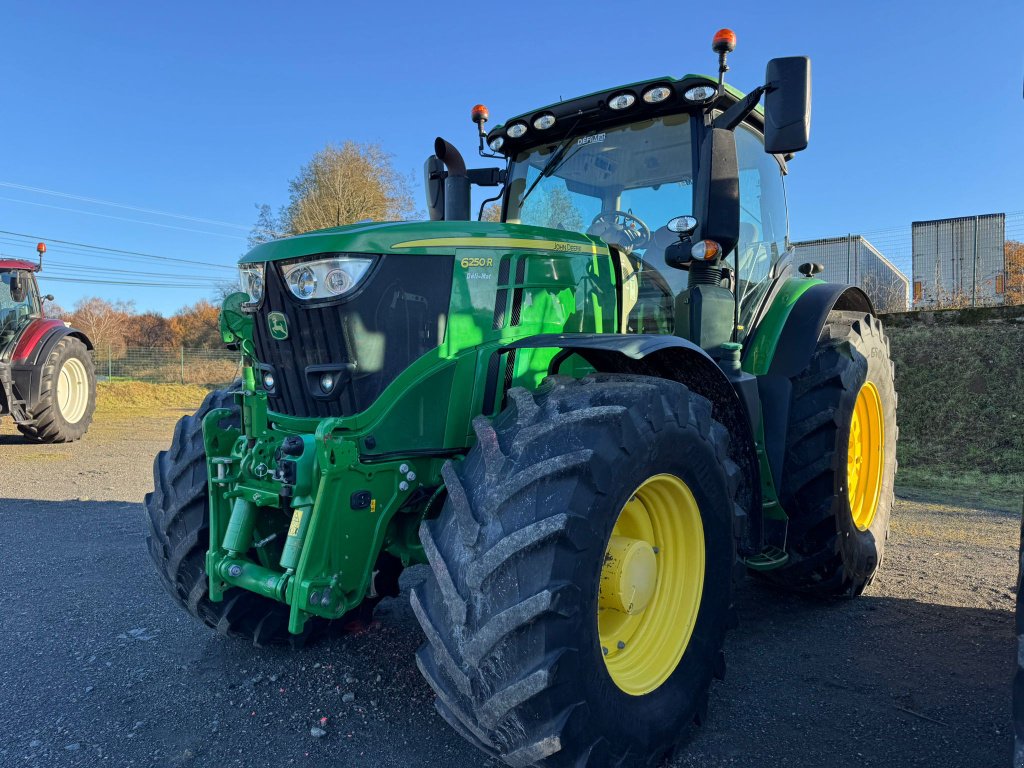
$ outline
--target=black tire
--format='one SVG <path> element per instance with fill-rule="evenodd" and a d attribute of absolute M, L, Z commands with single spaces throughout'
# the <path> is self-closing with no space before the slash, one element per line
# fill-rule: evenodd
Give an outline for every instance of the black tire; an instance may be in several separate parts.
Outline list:
<path fill-rule="evenodd" d="M 790 556 L 787 566 L 764 575 L 777 584 L 821 597 L 858 596 L 871 581 L 883 559 L 894 495 L 898 430 L 896 419 L 897 398 L 888 340 L 877 317 L 859 312 L 831 311 L 821 333 L 817 347 L 806 369 L 793 380 L 785 461 L 780 492 L 781 503 L 790 518 L 787 550 Z M 865 383 L 870 381 L 878 391 L 883 419 L 884 451 L 880 492 L 875 513 L 865 531 L 855 525 L 847 490 L 847 460 L 851 423 L 858 394 Z"/>
<path fill-rule="evenodd" d="M 40 398 L 32 408 L 30 414 L 35 423 L 18 425 L 19 431 L 30 440 L 42 443 L 65 443 L 77 441 L 85 435 L 92 421 L 96 402 L 96 385 L 95 368 L 90 352 L 80 340 L 72 336 L 65 336 L 60 340 L 47 357 L 42 370 Z M 58 396 L 58 384 L 62 372 L 69 361 L 77 361 L 83 370 L 86 380 L 76 385 L 85 387 L 85 409 L 76 420 L 70 422 L 61 409 Z"/>
<path fill-rule="evenodd" d="M 209 519 L 206 457 L 202 434 L 202 420 L 212 409 L 227 408 L 235 413 L 225 422 L 238 424 L 237 407 L 233 400 L 234 389 L 210 392 L 196 413 L 178 420 L 170 449 L 159 453 L 154 462 L 154 491 L 146 496 L 145 503 L 148 519 L 147 546 L 162 584 L 178 605 L 220 634 L 247 638 L 257 647 L 276 645 L 302 646 L 329 630 L 342 630 L 371 618 L 373 607 L 380 598 L 368 599 L 340 621 L 331 622 L 317 618 L 308 620 L 303 635 L 291 635 L 287 629 L 289 609 L 287 605 L 242 589 L 229 589 L 221 602 L 211 602 L 205 560 L 209 539 Z M 397 594 L 397 577 L 394 573 L 395 589 L 380 596 Z"/>
<path fill-rule="evenodd" d="M 438 696 L 434 703 L 441 716 L 470 742 L 509 765 L 594 767 L 657 762 L 688 734 L 690 724 L 705 717 L 711 677 L 725 671 L 721 648 L 730 615 L 731 570 L 736 550 L 732 528 L 739 469 L 728 457 L 729 439 L 726 429 L 711 418 L 711 404 L 679 383 L 646 377 L 597 375 L 579 381 L 552 376 L 535 395 L 522 389 L 509 390 L 510 406 L 491 423 L 481 416 L 474 421 L 478 442 L 462 463 L 447 463 L 442 470 L 449 496 L 438 518 L 423 522 L 420 534 L 432 571 L 411 593 L 412 607 L 428 639 L 417 653 L 417 665 Z M 620 509 L 644 480 L 658 473 L 673 473 L 690 487 L 700 507 L 705 537 L 706 571 L 695 628 L 680 662 L 662 685 L 646 695 L 628 695 L 618 688 L 605 667 L 597 632 L 598 579 L 607 543 Z"/>

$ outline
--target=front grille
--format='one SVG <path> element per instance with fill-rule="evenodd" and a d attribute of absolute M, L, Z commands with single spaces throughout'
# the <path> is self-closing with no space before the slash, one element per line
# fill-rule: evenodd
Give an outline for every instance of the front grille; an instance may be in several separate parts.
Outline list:
<path fill-rule="evenodd" d="M 394 254 L 381 256 L 352 297 L 307 303 L 295 297 L 285 283 L 275 262 L 267 265 L 265 296 L 255 319 L 254 338 L 257 359 L 263 371 L 273 373 L 274 388 L 268 391 L 268 404 L 274 412 L 301 417 L 348 416 L 366 409 L 401 372 L 419 357 L 439 345 L 443 337 L 449 307 L 453 267 L 453 257 Z M 288 337 L 278 341 L 269 334 L 268 315 L 279 311 L 287 317 Z M 338 371 L 338 382 L 329 396 L 324 396 L 316 384 L 324 370 Z M 336 254 L 317 254 L 312 260 Z"/>

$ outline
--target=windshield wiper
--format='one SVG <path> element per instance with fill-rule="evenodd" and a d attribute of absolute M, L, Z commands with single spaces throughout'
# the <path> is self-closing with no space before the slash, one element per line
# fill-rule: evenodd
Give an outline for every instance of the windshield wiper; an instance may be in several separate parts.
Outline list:
<path fill-rule="evenodd" d="M 569 134 L 558 147 L 541 170 L 538 176 L 522 196 L 518 203 L 521 208 L 524 203 L 540 182 L 543 179 L 553 174 L 556 169 L 566 160 L 571 157 L 573 153 L 563 157 L 574 139 L 577 138 L 572 134 L 579 122 L 579 117 L 569 130 Z"/>

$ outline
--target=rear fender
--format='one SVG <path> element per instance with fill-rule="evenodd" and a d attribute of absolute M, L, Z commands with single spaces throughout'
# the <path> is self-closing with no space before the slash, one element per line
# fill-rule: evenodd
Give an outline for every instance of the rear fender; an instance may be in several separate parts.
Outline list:
<path fill-rule="evenodd" d="M 79 339 L 91 353 L 94 349 L 94 345 L 86 334 L 80 330 L 70 327 L 58 320 L 46 319 L 35 321 L 26 328 L 15 349 L 11 366 L 13 383 L 17 396 L 26 402 L 26 407 L 30 411 L 34 408 L 41 394 L 42 374 L 43 368 L 52 351 L 63 338 L 70 336 Z"/>
<path fill-rule="evenodd" d="M 711 401 L 713 417 L 731 433 L 730 457 L 741 468 L 741 479 L 737 500 L 743 509 L 738 511 L 735 531 L 743 549 L 759 549 L 761 497 L 759 471 L 751 418 L 731 382 L 713 358 L 704 350 L 687 339 L 670 335 L 639 334 L 635 335 L 601 334 L 543 334 L 522 339 L 506 346 L 502 350 L 530 348 L 558 348 L 562 350 L 552 361 L 548 372 L 553 375 L 568 357 L 577 354 L 598 372 L 645 375 L 677 381 Z"/>
<path fill-rule="evenodd" d="M 818 340 L 832 310 L 862 311 L 866 314 L 875 314 L 869 297 L 858 287 L 804 279 L 789 279 L 759 325 L 745 351 L 743 368 L 757 376 L 764 424 L 765 453 L 777 488 L 781 480 L 788 429 L 792 379 L 807 367 L 817 347 Z"/>

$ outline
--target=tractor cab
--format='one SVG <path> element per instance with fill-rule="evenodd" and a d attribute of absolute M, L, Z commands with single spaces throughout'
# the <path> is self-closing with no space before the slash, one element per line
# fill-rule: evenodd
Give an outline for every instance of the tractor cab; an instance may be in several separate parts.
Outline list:
<path fill-rule="evenodd" d="M 29 262 L 12 260 L 0 260 L 0 351 L 9 346 L 33 320 L 41 317 L 41 302 L 34 274 L 35 266 Z"/>
<path fill-rule="evenodd" d="M 809 61 L 804 57 L 777 58 L 768 63 L 765 84 L 744 95 L 724 83 L 727 56 L 735 47 L 735 34 L 722 29 L 712 44 L 719 57 L 719 76 L 660 77 L 566 100 L 517 116 L 486 132 L 487 109 L 479 105 L 472 112 L 480 134 L 480 155 L 507 160 L 506 169 L 467 170 L 459 157 L 453 164 L 451 146 L 439 139 L 427 164 L 427 190 L 432 218 L 460 218 L 459 209 L 447 197 L 468 201 L 469 183 L 501 185 L 501 221 L 583 233 L 604 240 L 617 257 L 622 297 L 621 333 L 675 333 L 711 351 L 726 343 L 743 341 L 772 284 L 788 263 L 788 218 L 783 178 L 788 157 L 807 146 L 810 108 Z"/>

